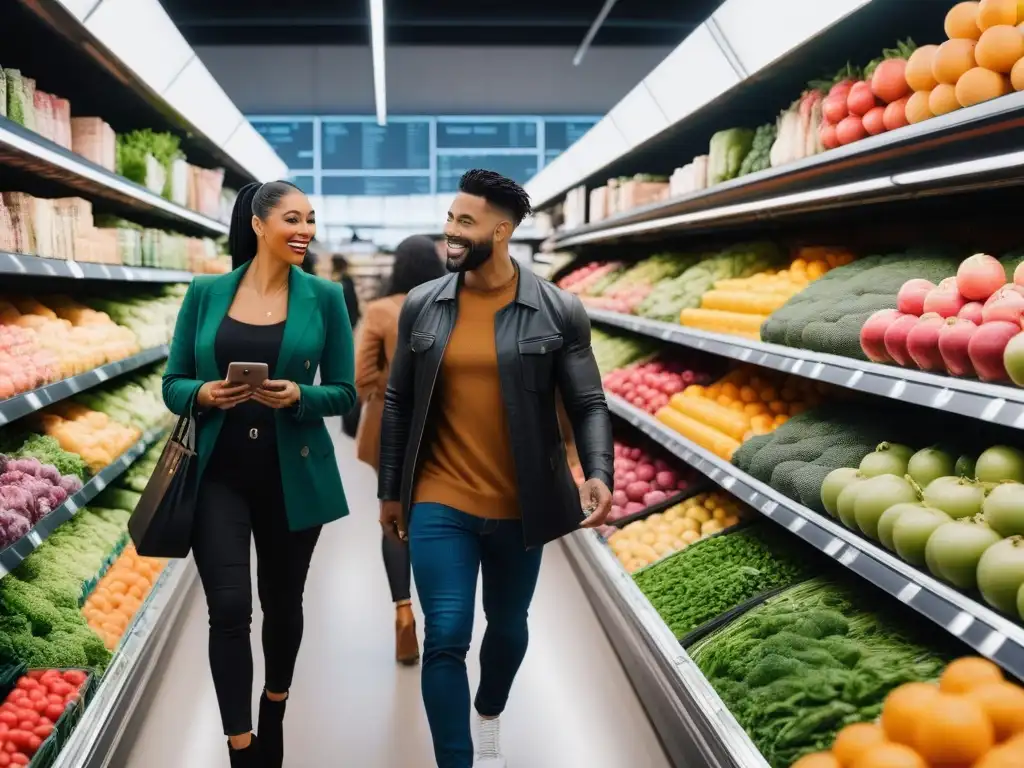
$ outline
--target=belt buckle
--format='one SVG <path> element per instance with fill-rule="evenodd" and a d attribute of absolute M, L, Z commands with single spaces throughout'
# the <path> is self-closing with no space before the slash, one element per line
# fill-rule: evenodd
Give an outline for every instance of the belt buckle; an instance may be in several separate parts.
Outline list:
<path fill-rule="evenodd" d="M 254 428 L 250 428 L 248 435 L 251 440 L 257 440 L 259 436 L 258 428 L 252 427 Z"/>

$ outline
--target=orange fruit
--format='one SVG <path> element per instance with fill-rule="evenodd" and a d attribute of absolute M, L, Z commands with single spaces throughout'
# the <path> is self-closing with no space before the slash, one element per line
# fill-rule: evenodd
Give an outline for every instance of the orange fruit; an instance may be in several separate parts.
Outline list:
<path fill-rule="evenodd" d="M 1015 25 L 1004 25 L 992 26 L 984 31 L 975 49 L 975 57 L 979 66 L 1001 73 L 1010 73 L 1016 62 L 1024 58 L 1024 35 Z"/>
<path fill-rule="evenodd" d="M 979 2 L 960 2 L 952 7 L 945 16 L 944 28 L 947 35 L 950 39 L 960 38 L 977 40 L 980 36 L 982 29 L 978 26 Z"/>
<path fill-rule="evenodd" d="M 1017 0 L 982 0 L 978 5 L 977 20 L 977 26 L 983 32 L 996 25 L 1016 25 L 1018 12 L 1017 5 Z"/>
<path fill-rule="evenodd" d="M 935 685 L 924 683 L 907 683 L 893 690 L 885 699 L 881 715 L 881 724 L 887 736 L 891 741 L 908 745 L 913 743 L 914 732 L 919 721 L 926 716 L 930 707 L 941 694 Z"/>
<path fill-rule="evenodd" d="M 962 693 L 986 683 L 1004 681 L 1004 676 L 999 667 L 990 661 L 979 657 L 963 657 L 952 662 L 944 669 L 939 681 L 939 689 L 945 693 Z"/>
<path fill-rule="evenodd" d="M 1024 764 L 1024 745 L 1015 741 L 998 746 L 991 750 L 975 764 L 972 768 L 1021 768 Z"/>
<path fill-rule="evenodd" d="M 934 768 L 957 767 L 971 765 L 990 750 L 995 745 L 995 731 L 992 723 L 979 703 L 964 696 L 942 693 L 931 705 L 916 726 L 914 733 L 913 747 Z"/>
<path fill-rule="evenodd" d="M 791 768 L 843 768 L 837 760 L 831 753 L 814 753 L 803 757 L 792 764 Z"/>
<path fill-rule="evenodd" d="M 851 768 L 928 768 L 927 764 L 920 755 L 910 748 L 902 744 L 885 743 L 868 748 L 854 763 Z"/>
<path fill-rule="evenodd" d="M 858 723 L 844 727 L 837 735 L 832 750 L 834 756 L 843 768 L 852 768 L 856 760 L 871 747 L 886 742 L 885 732 L 877 725 L 870 723 Z"/>
<path fill-rule="evenodd" d="M 1004 741 L 1024 732 L 1024 688 L 1009 682 L 990 682 L 970 689 L 965 696 L 979 703 L 993 724 L 997 741 Z"/>
<path fill-rule="evenodd" d="M 956 85 L 961 76 L 973 67 L 977 66 L 974 53 L 976 46 L 976 40 L 960 39 L 951 39 L 941 44 L 933 57 L 932 68 L 934 78 L 940 83 Z"/>

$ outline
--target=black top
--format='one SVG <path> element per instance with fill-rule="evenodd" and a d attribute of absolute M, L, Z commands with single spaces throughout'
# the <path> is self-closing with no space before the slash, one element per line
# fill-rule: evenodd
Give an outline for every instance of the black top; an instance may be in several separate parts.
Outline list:
<path fill-rule="evenodd" d="M 340 279 L 343 290 L 344 297 L 350 320 L 350 323 L 353 328 L 358 324 L 360 317 L 360 312 L 358 300 L 353 280 L 347 274 Z"/>
<path fill-rule="evenodd" d="M 271 378 L 279 355 L 286 323 L 282 322 L 271 325 L 251 325 L 226 316 L 218 329 L 215 341 L 215 353 L 217 364 L 222 376 L 226 377 L 229 365 L 233 362 L 267 363 Z M 224 445 L 230 445 L 233 450 L 253 451 L 275 446 L 275 410 L 251 400 L 227 410 L 218 441 L 218 450 Z"/>

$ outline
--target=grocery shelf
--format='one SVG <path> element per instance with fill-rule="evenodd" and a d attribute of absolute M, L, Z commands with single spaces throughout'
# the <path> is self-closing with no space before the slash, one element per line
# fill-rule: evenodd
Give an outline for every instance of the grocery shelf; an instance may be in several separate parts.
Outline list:
<path fill-rule="evenodd" d="M 664 446 L 682 460 L 710 478 L 724 489 L 866 580 L 908 605 L 1017 677 L 1024 677 L 1024 627 L 1000 615 L 969 596 L 947 586 L 837 523 L 805 507 L 745 473 L 728 462 L 712 454 L 617 396 L 607 394 L 610 410 Z"/>
<path fill-rule="evenodd" d="M 888 202 L 927 196 L 950 195 L 1000 185 L 1024 183 L 1024 152 L 998 149 L 1008 136 L 1018 134 L 1024 113 L 1024 93 L 1017 93 L 863 140 L 775 168 L 768 169 L 685 195 L 633 209 L 597 222 L 556 234 L 542 245 L 547 251 L 610 242 L 641 235 L 684 228 L 689 232 L 849 206 Z M 984 141 L 988 155 L 979 157 L 978 141 Z"/>
<path fill-rule="evenodd" d="M 621 328 L 639 334 L 748 363 L 874 395 L 959 414 L 996 424 L 1024 430 L 1024 389 L 957 378 L 794 348 L 684 327 L 679 325 L 587 307 L 588 315 L 596 322 Z"/>
<path fill-rule="evenodd" d="M 141 352 L 119 361 L 112 362 L 91 370 L 15 396 L 0 402 L 0 427 L 50 405 L 98 385 L 108 380 L 166 358 L 169 352 L 169 345 L 161 345 Z"/>
<path fill-rule="evenodd" d="M 0 275 L 7 275 L 46 278 L 58 278 L 168 284 L 169 283 L 189 283 L 195 275 L 186 271 L 147 267 L 136 267 L 71 261 L 0 251 Z"/>
<path fill-rule="evenodd" d="M 130 467 L 132 463 L 142 455 L 168 431 L 167 426 L 147 430 L 137 442 L 117 459 L 86 482 L 80 490 L 65 501 L 62 505 L 38 522 L 32 530 L 19 540 L 0 552 L 0 579 L 13 570 L 52 533 L 61 525 L 70 519 Z"/>
<path fill-rule="evenodd" d="M 158 667 L 162 653 L 180 612 L 196 581 L 197 570 L 191 557 L 168 562 L 119 647 L 87 709 L 53 764 L 54 768 L 92 768 L 96 766 L 123 765 L 115 756 L 120 740 L 139 701 L 146 693 L 148 682 Z"/>
<path fill-rule="evenodd" d="M 673 765 L 714 765 L 723 768 L 767 768 L 767 763 L 650 603 L 594 531 L 580 531 L 563 539 L 562 544 L 586 593 L 651 719 Z"/>
<path fill-rule="evenodd" d="M 167 226 L 185 232 L 217 237 L 228 233 L 227 225 L 169 201 L 145 188 L 113 173 L 5 118 L 0 117 L 0 165 L 12 167 L 56 183 L 67 190 L 69 194 L 112 202 L 124 207 L 165 221 Z"/>

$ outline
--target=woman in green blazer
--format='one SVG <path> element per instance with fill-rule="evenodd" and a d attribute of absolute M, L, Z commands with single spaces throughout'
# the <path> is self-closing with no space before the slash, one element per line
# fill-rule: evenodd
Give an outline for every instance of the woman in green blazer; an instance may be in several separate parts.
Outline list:
<path fill-rule="evenodd" d="M 236 201 L 228 240 L 235 271 L 223 276 L 197 276 L 189 287 L 178 317 L 163 384 L 164 401 L 173 413 L 196 415 L 199 491 L 191 546 L 207 598 L 210 620 L 210 661 L 232 766 L 281 767 L 283 758 L 283 716 L 303 628 L 302 596 L 309 565 L 322 525 L 349 514 L 332 442 L 323 419 L 348 412 L 355 402 L 352 329 L 340 285 L 304 273 L 300 266 L 315 232 L 315 217 L 307 197 L 291 184 L 281 181 L 244 187 Z M 262 610 L 266 682 L 260 705 L 257 743 L 251 732 L 252 656 L 249 635 L 251 616 L 250 543 L 254 538 L 257 555 L 257 581 Z M 259 387 L 227 384 L 226 375 L 231 362 L 266 363 L 271 377 Z"/>

